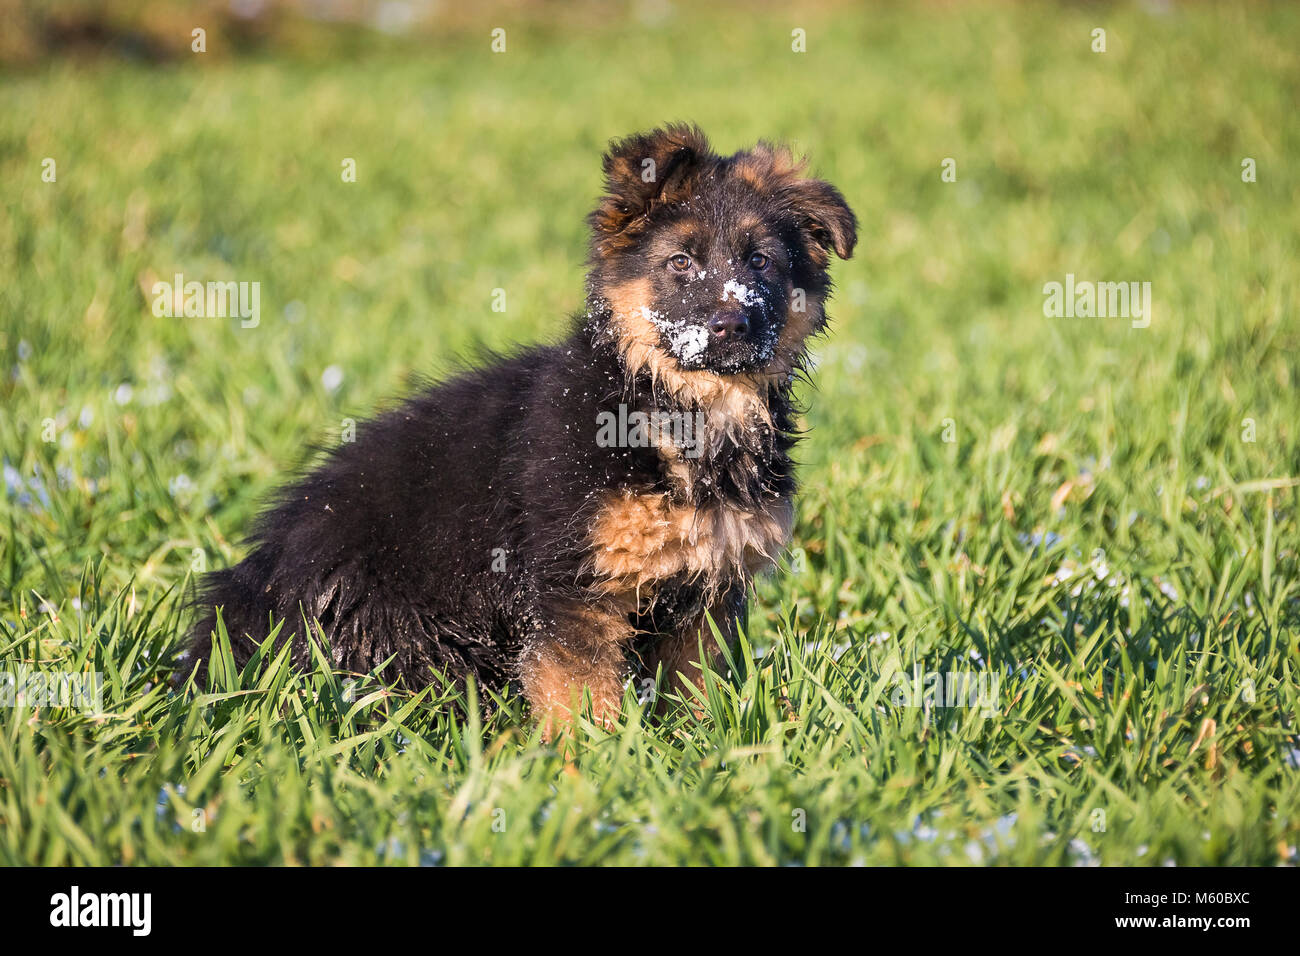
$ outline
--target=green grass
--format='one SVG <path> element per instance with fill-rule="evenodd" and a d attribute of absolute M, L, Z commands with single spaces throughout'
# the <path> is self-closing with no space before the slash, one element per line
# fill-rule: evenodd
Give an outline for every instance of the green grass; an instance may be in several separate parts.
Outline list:
<path fill-rule="evenodd" d="M 942 5 L 868 10 L 755 11 L 540 25 L 502 16 L 420 45 L 377 41 L 345 59 L 227 60 L 153 68 L 107 61 L 0 76 L 0 448 L 7 490 L 0 498 L 0 671 L 103 672 L 104 709 L 0 707 L 0 863 L 199 863 L 1295 864 L 1300 836 L 1300 526 L 1300 269 L 1298 9 L 1288 6 L 1071 7 Z M 659 724 L 632 706 L 614 733 L 585 727 L 572 760 L 536 739 L 514 697 L 489 719 L 459 717 L 450 690 L 349 692 L 348 677 L 266 661 L 243 676 L 215 668 L 211 687 L 169 689 L 170 659 L 182 630 L 178 598 L 194 568 L 232 563 L 252 514 L 312 441 L 335 441 L 342 426 L 463 352 L 557 335 L 582 299 L 583 218 L 598 192 L 598 152 L 607 138 L 672 119 L 694 119 L 727 151 L 764 137 L 793 139 L 849 198 L 863 225 L 858 256 L 835 267 L 834 333 L 819 345 L 794 550 L 780 573 L 760 585 L 748 640 L 697 716 L 681 705 Z M 262 282 L 262 321 L 155 318 L 141 286 L 172 275 Z M 1065 277 L 1152 282 L 1154 321 L 1044 318 L 1042 285 Z M 993 710 L 900 706 L 896 675 L 956 671 L 999 675 Z M 488 30 L 506 26 L 509 53 L 490 55 Z M 808 53 L 790 52 L 792 28 L 807 29 Z M 357 159 L 359 182 L 341 182 L 343 158 Z M 1241 182 L 1242 158 L 1258 162 L 1258 183 Z M 943 158 L 957 159 L 957 183 L 940 181 Z M 42 158 L 57 160 L 57 183 L 41 182 Z M 1089 49 L 1096 26 L 1107 28 L 1107 53 Z"/>

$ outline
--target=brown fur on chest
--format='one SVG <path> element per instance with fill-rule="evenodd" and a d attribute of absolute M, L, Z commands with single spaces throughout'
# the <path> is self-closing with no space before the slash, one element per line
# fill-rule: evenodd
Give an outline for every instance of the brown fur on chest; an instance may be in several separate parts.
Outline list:
<path fill-rule="evenodd" d="M 604 494 L 591 527 L 589 568 L 597 580 L 596 589 L 607 595 L 635 597 L 654 590 L 656 583 L 683 575 L 715 592 L 772 566 L 789 539 L 793 521 L 793 506 L 788 498 L 774 498 L 760 509 L 750 510 L 723 503 L 697 506 L 675 502 L 669 492 L 624 490 Z"/>

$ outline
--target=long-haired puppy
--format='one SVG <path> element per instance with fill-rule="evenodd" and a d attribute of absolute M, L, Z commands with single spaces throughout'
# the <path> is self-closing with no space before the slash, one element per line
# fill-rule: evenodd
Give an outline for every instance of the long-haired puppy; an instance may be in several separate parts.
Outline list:
<path fill-rule="evenodd" d="M 589 696 L 598 719 L 618 714 L 626 681 L 635 674 L 699 683 L 701 648 L 711 664 L 719 650 L 709 618 L 726 641 L 734 635 L 754 574 L 772 566 L 792 533 L 792 384 L 804 366 L 806 341 L 824 328 L 830 252 L 848 259 L 856 242 L 856 218 L 834 186 L 809 176 L 787 149 L 765 143 L 730 156 L 717 156 L 698 128 L 675 125 L 614 142 L 604 158 L 605 194 L 588 220 L 591 228 L 587 306 L 566 340 L 457 375 L 364 424 L 310 473 L 286 488 L 252 528 L 250 553 L 241 563 L 208 576 L 200 593 L 201 616 L 188 642 L 192 664 L 206 658 L 219 609 L 237 662 L 245 662 L 278 621 L 297 661 L 308 664 L 304 622 L 324 631 L 338 667 L 365 672 L 389 661 L 384 674 L 421 687 L 436 672 L 494 687 L 514 683 L 548 730 Z"/>

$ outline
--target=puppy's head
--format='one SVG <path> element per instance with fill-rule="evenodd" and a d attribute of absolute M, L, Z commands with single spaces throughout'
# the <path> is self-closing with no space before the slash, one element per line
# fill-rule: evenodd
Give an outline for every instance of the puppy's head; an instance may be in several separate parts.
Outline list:
<path fill-rule="evenodd" d="M 606 330 L 617 343 L 631 372 L 647 369 L 655 376 L 681 382 L 696 378 L 742 377 L 755 381 L 786 377 L 799 366 L 808 337 L 824 328 L 830 253 L 849 258 L 856 242 L 856 218 L 841 195 L 831 184 L 805 176 L 804 165 L 785 148 L 761 142 L 753 149 L 724 158 L 712 152 L 703 134 L 695 127 L 671 126 L 613 143 L 604 160 L 606 193 L 591 216 L 590 291 L 611 326 Z"/>

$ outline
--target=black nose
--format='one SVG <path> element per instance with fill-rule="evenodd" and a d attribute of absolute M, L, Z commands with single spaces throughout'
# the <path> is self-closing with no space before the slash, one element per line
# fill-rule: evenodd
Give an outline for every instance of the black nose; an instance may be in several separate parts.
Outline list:
<path fill-rule="evenodd" d="M 713 338 L 718 341 L 725 341 L 742 338 L 747 334 L 749 326 L 746 318 L 743 312 L 728 310 L 716 312 L 709 320 L 707 324 Z"/>

